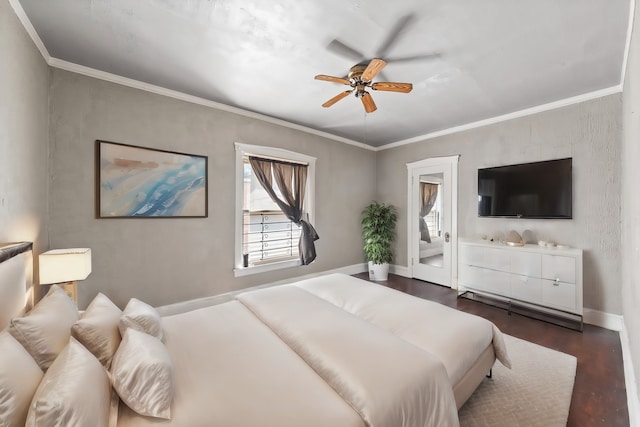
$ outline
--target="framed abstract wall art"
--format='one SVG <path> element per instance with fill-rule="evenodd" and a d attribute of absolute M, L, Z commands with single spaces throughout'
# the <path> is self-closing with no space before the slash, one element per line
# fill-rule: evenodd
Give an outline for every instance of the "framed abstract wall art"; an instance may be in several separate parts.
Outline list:
<path fill-rule="evenodd" d="M 97 140 L 95 148 L 96 164 L 96 217 L 101 218 L 141 218 L 208 217 L 208 195 L 207 157 L 141 147 L 118 143 Z"/>

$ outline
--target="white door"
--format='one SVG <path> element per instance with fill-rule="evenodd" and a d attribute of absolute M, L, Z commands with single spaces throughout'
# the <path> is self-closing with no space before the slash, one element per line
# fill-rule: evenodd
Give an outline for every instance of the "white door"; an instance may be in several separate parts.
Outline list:
<path fill-rule="evenodd" d="M 456 207 L 457 203 L 457 172 L 458 156 L 434 158 L 408 164 L 409 174 L 408 232 L 409 256 L 409 267 L 412 277 L 450 287 L 457 288 L 456 264 L 457 260 L 457 223 Z"/>

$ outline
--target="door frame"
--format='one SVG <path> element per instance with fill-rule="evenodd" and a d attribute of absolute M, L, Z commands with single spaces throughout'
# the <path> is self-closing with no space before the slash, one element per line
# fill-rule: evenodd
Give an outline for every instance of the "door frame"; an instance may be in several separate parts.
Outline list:
<path fill-rule="evenodd" d="M 451 288 L 458 290 L 458 244 L 458 215 L 457 211 L 458 201 L 458 167 L 460 155 L 455 155 L 451 156 L 434 157 L 408 163 L 407 164 L 407 256 L 409 277 L 413 277 L 414 264 L 413 241 L 415 238 L 416 228 L 415 219 L 411 214 L 415 209 L 414 203 L 416 199 L 413 193 L 413 181 L 414 170 L 419 168 L 443 165 L 450 165 L 451 169 L 451 229 L 450 233 L 451 253 Z"/>

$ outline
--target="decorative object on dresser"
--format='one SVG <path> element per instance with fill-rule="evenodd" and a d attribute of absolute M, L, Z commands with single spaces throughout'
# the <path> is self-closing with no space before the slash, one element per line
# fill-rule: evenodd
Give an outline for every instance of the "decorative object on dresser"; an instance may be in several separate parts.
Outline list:
<path fill-rule="evenodd" d="M 525 230 L 521 233 L 522 235 L 522 239 L 524 242 L 525 243 L 535 243 L 536 241 L 535 235 L 533 231 L 529 230 Z"/>
<path fill-rule="evenodd" d="M 459 244 L 459 291 L 461 296 L 488 297 L 492 300 L 506 303 L 509 310 L 524 309 L 533 317 L 545 316 L 544 320 L 556 321 L 572 325 L 581 330 L 583 321 L 582 249 L 566 249 L 528 244 L 521 247 L 515 247 L 478 240 L 470 240 L 460 239 Z"/>
<path fill-rule="evenodd" d="M 514 230 L 511 230 L 508 234 L 506 242 L 509 246 L 524 246 L 525 242 L 523 238 L 521 237 L 519 233 Z"/>
<path fill-rule="evenodd" d="M 397 220 L 397 212 L 394 206 L 374 201 L 363 210 L 363 217 L 361 223 L 363 228 L 362 233 L 364 241 L 364 250 L 368 261 L 369 275 L 371 280 L 380 281 L 386 281 L 388 277 L 389 264 L 392 260 L 393 255 L 391 245 L 395 236 L 395 228 Z"/>
<path fill-rule="evenodd" d="M 48 251 L 39 255 L 39 276 L 41 285 L 50 284 L 56 284 L 63 288 L 77 306 L 77 281 L 86 279 L 91 272 L 91 249 L 87 248 L 72 248 L 70 249 L 57 249 Z"/>

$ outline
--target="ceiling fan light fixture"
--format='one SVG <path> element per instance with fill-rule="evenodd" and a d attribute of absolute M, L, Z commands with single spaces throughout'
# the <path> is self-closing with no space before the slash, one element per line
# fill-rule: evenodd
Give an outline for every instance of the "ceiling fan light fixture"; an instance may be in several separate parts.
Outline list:
<path fill-rule="evenodd" d="M 358 98 L 363 97 L 365 93 L 369 93 L 365 91 L 366 86 L 364 85 L 358 85 L 360 86 L 356 86 L 355 95 Z"/>
<path fill-rule="evenodd" d="M 412 90 L 412 83 L 382 82 L 373 83 L 374 77 L 388 64 L 383 59 L 377 58 L 373 58 L 367 63 L 359 63 L 350 68 L 349 72 L 346 78 L 342 78 L 324 75 L 317 75 L 314 79 L 344 84 L 349 86 L 353 89 L 341 93 L 321 105 L 326 108 L 333 105 L 353 92 L 355 97 L 361 99 L 366 112 L 370 113 L 376 110 L 377 107 L 370 94 L 366 89 L 395 92 L 407 93 Z"/>

